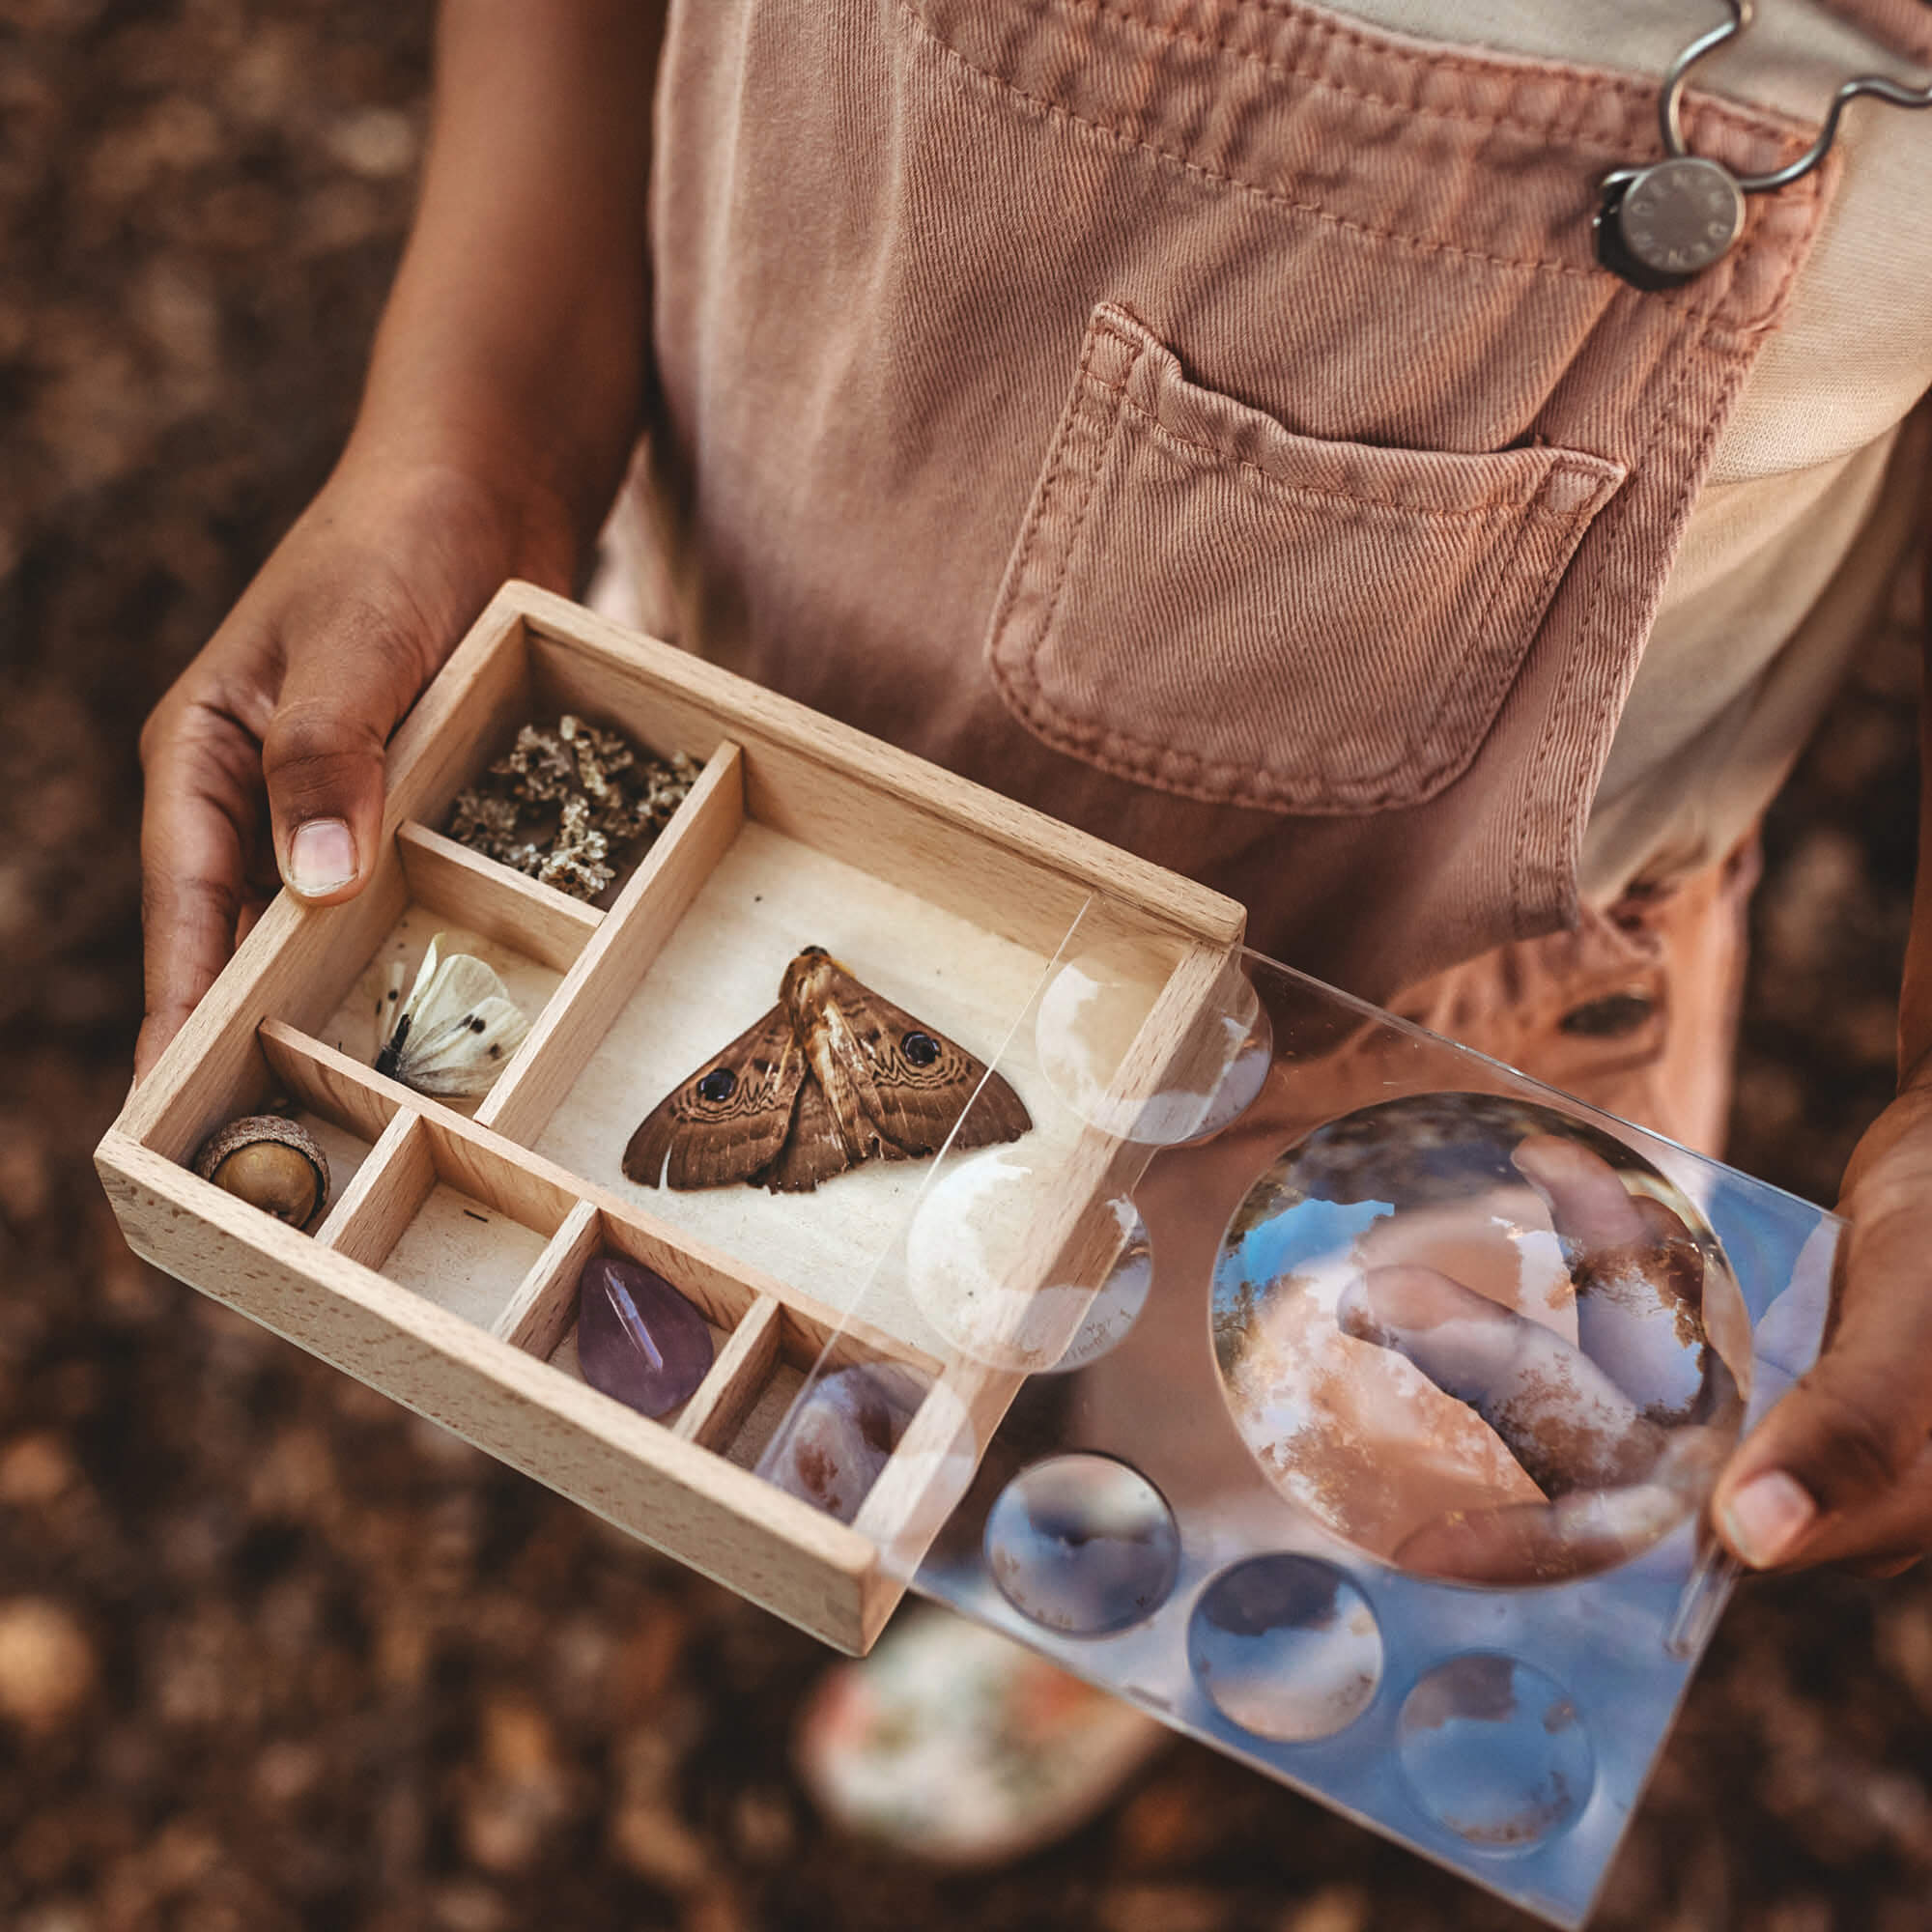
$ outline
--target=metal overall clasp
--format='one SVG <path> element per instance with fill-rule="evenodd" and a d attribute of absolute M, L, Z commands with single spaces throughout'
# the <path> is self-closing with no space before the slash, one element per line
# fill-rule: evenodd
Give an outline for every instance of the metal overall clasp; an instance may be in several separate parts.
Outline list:
<path fill-rule="evenodd" d="M 1682 128 L 1682 98 L 1691 66 L 1747 30 L 1755 20 L 1755 0 L 1726 0 L 1732 17 L 1689 43 L 1668 68 L 1658 106 L 1665 158 L 1652 163 L 1616 169 L 1605 178 L 1595 225 L 1599 257 L 1603 264 L 1638 288 L 1655 290 L 1678 286 L 1719 261 L 1733 247 L 1744 226 L 1746 195 L 1776 191 L 1797 181 L 1819 164 L 1832 148 L 1844 108 L 1862 94 L 1907 109 L 1932 105 L 1932 88 L 1913 89 L 1881 75 L 1861 75 L 1846 79 L 1836 90 L 1817 137 L 1804 154 L 1782 168 L 1762 174 L 1739 176 L 1719 162 L 1689 153 Z"/>

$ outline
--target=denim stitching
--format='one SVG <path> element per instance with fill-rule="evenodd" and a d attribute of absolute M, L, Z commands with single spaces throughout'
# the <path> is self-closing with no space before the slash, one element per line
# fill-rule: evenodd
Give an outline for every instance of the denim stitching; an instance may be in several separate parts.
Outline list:
<path fill-rule="evenodd" d="M 1211 33 L 1149 18 L 1132 8 L 1106 0 L 1063 0 L 1068 11 L 1116 19 L 1171 41 L 1179 41 L 1259 68 L 1278 77 L 1304 79 L 1336 97 L 1427 120 L 1439 120 L 1487 129 L 1509 128 L 1547 142 L 1563 140 L 1582 153 L 1621 159 L 1631 158 L 1617 143 L 1582 141 L 1576 120 L 1538 121 L 1510 111 L 1486 114 L 1470 108 L 1414 102 L 1334 79 L 1322 66 L 1275 59 L 1258 50 L 1239 47 Z M 1453 57 L 1424 62 L 1356 35 L 1310 19 L 1311 38 L 1335 41 L 1434 71 L 1482 74 L 1489 78 L 1510 78 L 1480 63 Z M 1653 105 L 1635 87 L 1612 78 L 1608 83 L 1631 106 Z M 1722 117 L 1743 133 L 1764 132 L 1734 112 Z M 1557 68 L 1529 69 L 1531 75 L 1572 78 Z M 1255 11 L 1292 19 L 1297 15 L 1272 6 L 1258 6 Z M 1796 151 L 1797 135 L 1786 136 L 1787 146 Z M 1649 138 L 1647 128 L 1634 139 Z M 1590 102 L 1579 102 L 1579 114 Z"/>
<path fill-rule="evenodd" d="M 1091 757 L 1097 749 L 1103 755 L 1094 760 L 1120 776 L 1140 781 L 1167 772 L 1174 782 L 1192 784 L 1194 795 L 1211 803 L 1263 804 L 1270 800 L 1306 810 L 1306 802 L 1287 783 L 1239 761 L 1210 759 L 1157 741 L 1142 738 L 1121 724 L 1083 722 L 1050 705 L 1030 664 L 1028 713 L 1053 728 L 1042 733 L 1061 747 Z M 1425 802 L 1420 794 L 1468 766 L 1481 748 L 1480 734 L 1463 753 L 1442 759 L 1400 789 L 1371 779 L 1321 778 L 1324 797 L 1350 810 L 1375 810 Z M 1477 644 L 1474 631 L 1463 650 L 1445 670 L 1442 695 L 1417 736 L 1432 730 L 1454 694 L 1454 683 Z M 1522 516 L 1540 515 L 1558 525 L 1572 525 L 1599 506 L 1591 505 L 1569 515 L 1533 508 Z M 1510 573 L 1498 568 L 1479 621 L 1485 621 Z M 1542 574 L 1546 582 L 1564 573 L 1552 567 Z M 1037 656 L 1044 636 L 1029 655 Z"/>
<path fill-rule="evenodd" d="M 1118 389 L 1115 404 L 1097 442 L 1093 462 L 1087 466 L 1084 490 L 1062 552 L 1059 567 L 1034 643 L 1028 654 L 1030 660 L 1036 658 L 1052 633 L 1074 554 L 1095 494 L 1098 477 L 1116 440 L 1122 404 L 1127 399 L 1124 382 Z M 1128 366 L 1129 376 L 1147 350 L 1145 343 L 1123 333 L 1105 322 L 1094 332 L 1096 338 L 1103 333 L 1131 347 L 1133 355 Z M 1091 352 L 1076 384 L 1076 395 L 1094 385 L 1110 389 L 1115 386 L 1090 374 Z M 1042 491 L 1042 507 L 1047 493 Z"/>
<path fill-rule="evenodd" d="M 967 74 L 1052 119 L 1097 133 L 1122 147 L 1151 155 L 1188 173 L 1293 213 L 1303 213 L 1336 229 L 1371 240 L 1391 242 L 1422 254 L 1442 255 L 1488 266 L 1613 284 L 1612 292 L 1696 319 L 1707 319 L 1729 334 L 1751 334 L 1770 327 L 1762 319 L 1715 324 L 1721 297 L 1702 304 L 1679 296 L 1653 294 L 1639 296 L 1619 284 L 1609 270 L 1596 265 L 1585 267 L 1540 257 L 1506 257 L 1339 215 L 1317 201 L 1293 198 L 1246 178 L 1222 171 L 1111 124 L 1078 114 L 1059 102 L 1032 93 L 965 55 L 925 21 L 912 0 L 896 0 L 901 15 L 916 33 Z M 1740 264 L 1757 238 L 1743 242 L 1735 258 Z"/>
<path fill-rule="evenodd" d="M 1535 755 L 1529 764 L 1528 804 L 1520 828 L 1511 871 L 1511 912 L 1514 936 L 1524 940 L 1538 935 L 1527 928 L 1523 890 L 1536 816 L 1535 803 L 1543 788 L 1543 776 L 1554 753 L 1555 740 L 1585 661 L 1589 658 L 1604 630 L 1602 588 L 1612 560 L 1613 545 L 1602 544 L 1583 607 L 1592 613 L 1586 638 L 1570 653 Z M 1668 391 L 1630 469 L 1633 475 L 1642 475 L 1651 453 L 1665 427 L 1674 420 L 1678 402 L 1698 364 L 1710 327 L 1709 321 L 1685 352 Z M 1572 824 L 1580 798 L 1594 779 L 1585 765 L 1568 789 L 1563 825 Z M 1681 500 L 1690 486 L 1687 482 L 1672 500 Z M 1733 379 L 1742 374 L 1743 357 Z M 1721 394 L 1728 395 L 1731 385 L 1727 384 Z"/>
<path fill-rule="evenodd" d="M 1313 42 L 1341 45 L 1430 73 L 1442 71 L 1508 82 L 1519 78 L 1568 81 L 1584 74 L 1603 90 L 1616 94 L 1644 115 L 1647 132 L 1655 121 L 1656 83 L 1611 71 L 1513 55 L 1488 60 L 1478 56 L 1411 51 L 1380 36 L 1288 0 L 1230 0 L 1236 9 L 1304 25 Z M 1748 111 L 1709 93 L 1693 92 L 1686 101 L 1697 124 L 1714 123 L 1744 136 L 1772 134 L 1790 143 L 1788 159 L 1809 139 L 1803 128 L 1771 109 Z M 1506 123 L 1544 139 L 1571 134 L 1574 125 L 1553 119 L 1547 123 L 1521 118 Z M 1383 104 L 1406 108 L 1406 103 L 1390 99 Z"/>
<path fill-rule="evenodd" d="M 1699 478 L 1737 393 L 1755 359 L 1733 352 L 1731 372 L 1721 385 L 1691 462 L 1673 500 L 1673 507 L 1695 497 Z M 1674 418 L 1678 401 L 1694 366 L 1719 327 L 1708 314 L 1690 344 L 1683 350 L 1679 372 L 1629 473 L 1639 475 L 1665 425 Z M 1529 797 L 1533 803 L 1553 752 L 1556 729 L 1587 648 L 1580 644 L 1566 664 L 1562 684 L 1532 764 Z M 1523 884 L 1529 864 L 1533 811 L 1525 811 L 1511 867 L 1512 928 L 1517 938 L 1533 938 L 1523 909 Z M 1809 246 L 1792 245 L 1761 327 L 1767 334 L 1783 308 Z M 1609 564 L 1609 545 L 1605 543 L 1591 583 L 1586 610 L 1599 614 L 1605 609 L 1600 594 Z M 1581 769 L 1570 789 L 1565 824 L 1575 823 L 1581 799 L 1599 775 Z M 1829 156 L 1818 174 L 1830 182 L 1840 163 L 1837 156 Z M 1594 644 L 1603 627 L 1600 614 L 1590 623 L 1585 644 Z M 1814 200 L 1809 235 L 1804 240 L 1814 239 L 1820 203 Z M 1575 907 L 1575 867 L 1573 863 L 1570 909 Z"/>
<path fill-rule="evenodd" d="M 1538 477 L 1528 495 L 1461 508 L 1407 502 L 1392 497 L 1358 495 L 1348 490 L 1332 489 L 1290 478 L 1211 443 L 1184 436 L 1126 393 L 1122 385 L 1124 408 L 1142 416 L 1155 432 L 1177 445 L 1211 457 L 1219 467 L 1248 469 L 1280 489 L 1296 494 L 1418 516 L 1478 520 L 1503 513 L 1530 513 L 1560 517 L 1569 513 L 1546 510 L 1540 503 L 1550 476 L 1560 469 L 1592 476 L 1601 484 L 1618 482 L 1618 477 L 1599 477 L 1584 464 L 1555 462 Z M 1093 382 L 1110 387 L 1103 378 L 1094 377 Z M 1405 452 L 1387 448 L 1379 453 L 1394 455 Z M 1375 450 L 1379 446 L 1363 444 L 1356 447 Z M 1543 443 L 1542 449 L 1553 450 L 1555 446 Z"/>
<path fill-rule="evenodd" d="M 1011 608 L 1031 576 L 1033 556 L 1057 485 L 1067 469 L 1069 446 L 1084 398 L 1093 382 L 1092 363 L 1103 337 L 1131 350 L 1137 362 L 1146 345 L 1103 318 L 1089 327 L 1067 409 L 1059 426 L 1005 593 L 993 615 L 989 637 L 999 640 L 1009 623 Z M 1097 460 L 1089 468 L 1086 492 L 1065 549 L 1039 629 L 1042 637 L 1051 625 L 1069 567 L 1073 545 L 1082 527 L 1099 468 Z M 1035 689 L 1038 683 L 1033 661 L 1040 645 L 1020 645 L 1018 665 L 1009 665 L 997 642 L 989 654 L 989 666 L 997 686 L 1015 693 L 1014 701 L 1031 710 L 1031 702 L 1016 696 L 1016 681 L 1022 668 Z M 1100 444 L 1102 455 L 1113 439 L 1112 423 Z"/>
<path fill-rule="evenodd" d="M 1062 710 L 1045 696 L 1037 661 L 1051 636 L 1077 543 L 1084 530 L 1106 449 L 1113 444 L 1122 404 L 1175 442 L 1257 473 L 1281 489 L 1300 489 L 1253 465 L 1175 434 L 1118 386 L 1091 373 L 1094 346 L 1102 333 L 1133 348 L 1136 365 L 1148 344 L 1104 323 L 1095 326 L 1075 379 L 1075 394 L 1096 386 L 1116 390 L 1120 399 L 1102 445 L 1103 458 L 1089 468 L 1086 492 L 1064 545 L 1048 607 L 1035 637 L 1022 648 L 1020 667 L 994 662 L 995 680 L 1046 741 L 1133 781 L 1167 779 L 1214 803 L 1300 802 L 1286 784 L 1242 762 L 1208 759 L 1140 736 L 1121 725 L 1086 722 Z M 1416 794 L 1467 767 L 1481 748 L 1479 734 L 1464 753 L 1425 770 L 1401 793 L 1386 784 L 1371 789 L 1372 780 L 1322 779 L 1328 796 L 1350 808 L 1370 810 L 1417 801 Z M 1419 514 L 1495 516 L 1508 511 L 1520 526 L 1538 517 L 1561 527 L 1595 517 L 1615 478 L 1598 477 L 1599 493 L 1569 512 L 1552 511 L 1541 499 L 1556 474 L 1594 473 L 1561 462 L 1553 465 L 1528 503 L 1492 505 L 1476 512 L 1409 512 Z M 1464 649 L 1446 667 L 1435 707 L 1410 737 L 1427 737 L 1455 695 L 1456 685 L 1511 574 L 1499 564 Z M 1031 524 L 1013 573 L 1015 584 L 1024 579 L 1051 488 L 1065 469 L 1064 451 L 1051 460 L 1039 499 L 1043 513 Z M 1574 553 L 1574 544 L 1559 568 L 1553 565 L 1542 572 L 1542 582 L 1560 581 Z M 1371 507 L 1395 507 L 1339 493 L 1312 493 Z"/>

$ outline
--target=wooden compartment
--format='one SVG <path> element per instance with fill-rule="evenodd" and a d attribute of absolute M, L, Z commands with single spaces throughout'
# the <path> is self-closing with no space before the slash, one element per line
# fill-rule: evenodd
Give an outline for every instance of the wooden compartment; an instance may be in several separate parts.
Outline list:
<path fill-rule="evenodd" d="M 1042 1275 L 1104 1236 L 1122 1146 L 1042 1104 L 1024 1015 L 1064 946 L 1153 939 L 1178 960 L 1134 1051 L 1171 1055 L 1241 936 L 1238 906 L 665 646 L 635 638 L 547 593 L 512 583 L 492 603 L 390 747 L 384 851 L 372 885 L 351 905 L 313 911 L 278 898 L 101 1143 L 97 1161 L 131 1246 L 149 1259 L 844 1650 L 866 1649 L 897 1597 L 904 1562 L 936 1504 L 924 1478 L 937 1431 L 963 1415 L 983 1443 L 1019 1379 L 956 1358 L 895 1293 L 890 1268 L 927 1162 L 870 1162 L 804 1196 L 732 1187 L 687 1194 L 636 1185 L 618 1166 L 625 1140 L 648 1108 L 772 1003 L 785 963 L 808 944 L 825 945 L 871 987 L 1003 1071 L 1035 1111 Z M 440 836 L 451 800 L 526 720 L 549 722 L 566 708 L 703 767 L 694 791 L 601 912 L 523 877 Z M 497 964 L 534 1024 L 490 1093 L 474 1107 L 442 1105 L 375 1072 L 372 979 L 438 929 Z M 752 1468 L 806 1378 L 820 1364 L 888 1364 L 933 1391 L 851 1526 L 759 1480 Z M 585 1385 L 575 1368 L 575 1281 L 598 1252 L 632 1255 L 697 1304 L 714 1330 L 713 1369 L 679 1410 L 653 1422 Z M 319 1128 L 330 1157 L 336 1197 L 313 1234 L 295 1232 L 196 1178 L 185 1164 L 215 1125 L 279 1098 Z"/>

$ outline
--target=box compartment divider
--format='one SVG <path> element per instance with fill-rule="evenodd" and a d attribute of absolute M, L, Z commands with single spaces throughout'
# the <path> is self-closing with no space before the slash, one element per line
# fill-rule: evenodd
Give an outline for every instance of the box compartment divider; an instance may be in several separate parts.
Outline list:
<path fill-rule="evenodd" d="M 521 1288 L 492 1326 L 492 1332 L 516 1347 L 547 1360 L 576 1319 L 575 1289 L 585 1265 L 605 1245 L 603 1215 L 593 1204 L 580 1200 L 572 1206 Z"/>
<path fill-rule="evenodd" d="M 429 910 L 517 950 L 566 974 L 602 923 L 603 915 L 595 908 L 412 820 L 397 829 L 397 845 L 412 898 Z"/>
<path fill-rule="evenodd" d="M 316 1233 L 317 1242 L 379 1272 L 405 1228 L 419 1210 L 438 1178 L 430 1140 L 419 1113 L 398 1109 L 378 1136 L 368 1156 Z"/>
<path fill-rule="evenodd" d="M 497 1136 L 462 1132 L 469 1123 L 455 1112 L 438 1109 L 423 1114 L 439 1180 L 546 1237 L 552 1236 L 580 1204 L 580 1189 L 565 1177 L 527 1165 L 520 1149 L 505 1146 Z"/>
<path fill-rule="evenodd" d="M 782 1306 L 773 1298 L 760 1295 L 737 1322 L 699 1387 L 688 1401 L 675 1426 L 676 1435 L 721 1453 L 739 1431 L 777 1369 L 783 1320 Z"/>
<path fill-rule="evenodd" d="M 115 1128 L 108 1130 L 97 1162 L 137 1253 L 159 1264 L 194 1263 L 196 1251 L 226 1260 L 204 1291 L 681 1560 L 855 1654 L 867 1647 L 901 1591 L 877 1573 L 874 1551 L 851 1529 L 404 1288 L 251 1208 Z"/>
<path fill-rule="evenodd" d="M 1190 941 L 1206 936 L 1237 947 L 1245 924 L 1241 907 L 1222 895 L 1068 826 L 1056 824 L 954 774 L 926 765 L 850 727 L 698 660 L 679 658 L 674 685 L 633 634 L 539 587 L 514 585 L 527 616 L 529 657 L 537 677 L 589 714 L 610 716 L 639 731 L 641 692 L 661 728 L 690 748 L 716 740 L 720 719 L 748 753 L 747 812 L 758 822 L 875 875 L 888 856 L 895 882 L 913 882 L 934 903 L 1031 949 L 1051 954 L 1090 896 L 1097 895 L 1089 943 L 1156 931 Z"/>
<path fill-rule="evenodd" d="M 475 1151 L 515 1171 L 550 1203 L 584 1201 L 600 1212 L 608 1244 L 666 1275 L 721 1327 L 733 1327 L 760 1295 L 784 1304 L 782 1356 L 807 1369 L 832 1348 L 835 1361 L 890 1359 L 935 1377 L 942 1366 L 934 1358 L 700 1242 L 647 1211 L 587 1182 L 476 1121 L 423 1103 L 410 1090 L 285 1023 L 266 1020 L 260 1028 L 261 1047 L 279 1080 L 302 1105 L 373 1142 L 398 1110 L 420 1111 L 453 1160 L 458 1148 Z M 569 1213 L 569 1206 L 530 1224 L 553 1229 Z"/>
<path fill-rule="evenodd" d="M 522 1143 L 536 1139 L 743 823 L 743 771 L 738 748 L 727 740 L 713 753 L 696 781 L 568 972 L 556 993 L 505 1071 L 476 1112 L 478 1122 Z"/>

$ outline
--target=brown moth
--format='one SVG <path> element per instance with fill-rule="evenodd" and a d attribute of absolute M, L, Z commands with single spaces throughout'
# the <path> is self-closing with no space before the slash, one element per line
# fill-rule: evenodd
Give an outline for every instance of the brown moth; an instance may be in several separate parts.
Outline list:
<path fill-rule="evenodd" d="M 785 969 L 777 1005 L 673 1091 L 636 1129 L 622 1158 L 625 1177 L 642 1185 L 693 1190 L 743 1181 L 780 1191 L 803 1191 L 867 1160 L 929 1156 L 952 1134 L 955 1148 L 970 1149 L 1016 1139 L 1033 1126 L 1025 1107 L 1009 1085 L 974 1057 L 856 980 L 819 946 L 802 951 Z"/>

